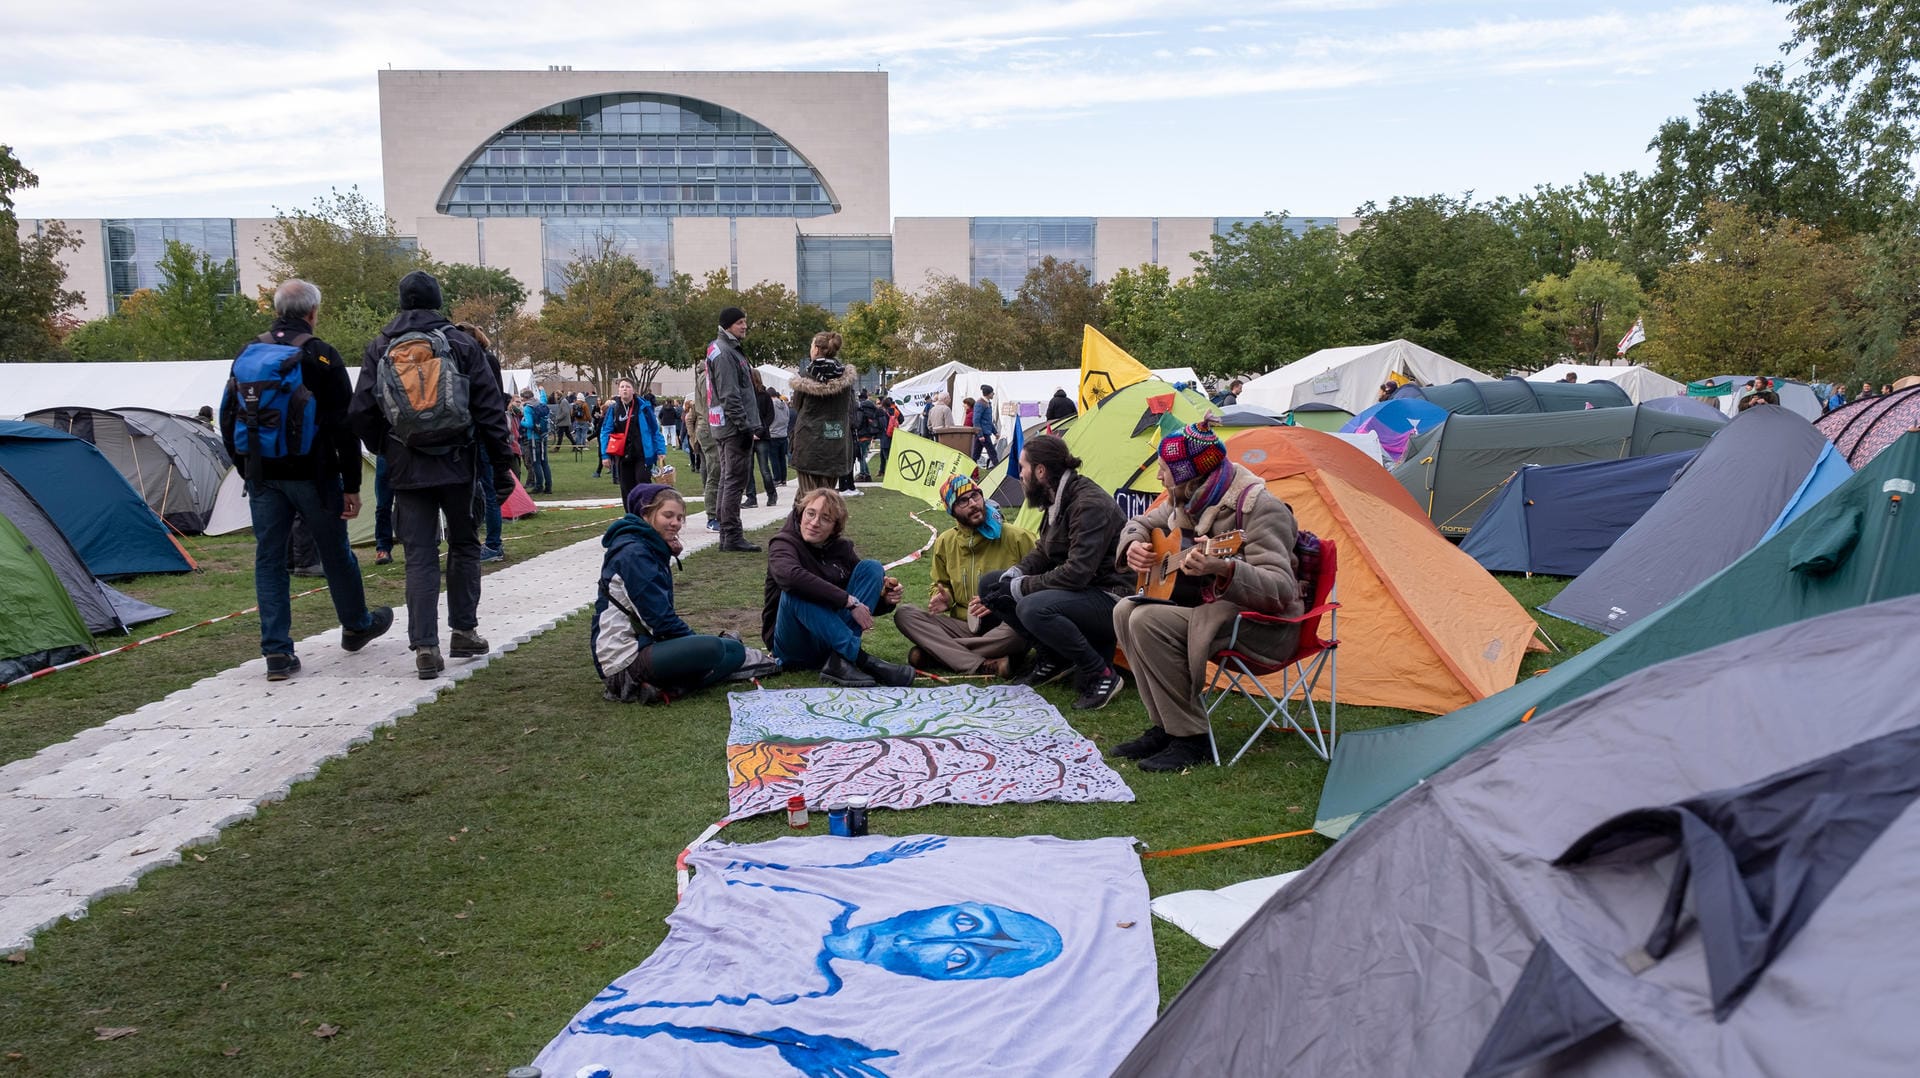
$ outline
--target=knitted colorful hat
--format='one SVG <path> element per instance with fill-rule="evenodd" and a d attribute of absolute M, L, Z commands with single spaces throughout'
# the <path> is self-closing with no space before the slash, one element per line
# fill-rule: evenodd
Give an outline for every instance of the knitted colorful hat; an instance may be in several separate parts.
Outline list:
<path fill-rule="evenodd" d="M 986 516 L 977 530 L 980 535 L 989 540 L 997 540 L 1001 533 L 1002 519 L 998 506 L 986 498 L 985 491 L 972 476 L 964 473 L 954 473 L 940 487 L 940 497 L 951 516 L 959 499 L 975 491 L 979 492 L 985 502 Z"/>
<path fill-rule="evenodd" d="M 1203 419 L 1163 438 L 1158 449 L 1159 458 L 1168 468 L 1175 482 L 1183 484 L 1210 475 L 1227 460 L 1223 442 L 1210 430 L 1210 419 Z"/>

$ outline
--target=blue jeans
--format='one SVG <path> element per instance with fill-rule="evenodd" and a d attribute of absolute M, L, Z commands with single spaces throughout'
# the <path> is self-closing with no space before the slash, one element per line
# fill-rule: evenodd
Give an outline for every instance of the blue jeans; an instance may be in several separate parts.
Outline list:
<path fill-rule="evenodd" d="M 499 551 L 502 547 L 502 531 L 503 521 L 500 499 L 493 485 L 493 473 L 489 454 L 484 445 L 478 445 L 477 484 L 480 488 L 485 506 L 486 548 Z"/>
<path fill-rule="evenodd" d="M 378 551 L 390 551 L 394 543 L 393 517 L 394 495 L 387 473 L 386 459 L 384 455 L 376 457 L 375 478 L 375 546 Z"/>
<path fill-rule="evenodd" d="M 357 559 L 349 546 L 345 521 L 339 517 L 344 505 L 338 481 L 263 480 L 255 480 L 249 502 L 256 541 L 255 584 L 261 622 L 261 654 L 293 654 L 287 554 L 288 540 L 297 513 L 312 534 L 339 622 L 344 628 L 365 629 L 372 624 Z"/>
<path fill-rule="evenodd" d="M 848 609 L 831 609 L 787 592 L 780 599 L 771 645 L 774 654 L 790 668 L 818 669 L 835 652 L 851 663 L 861 652 L 861 632 Z M 866 559 L 859 562 L 846 590 L 871 610 L 877 606 L 884 582 L 884 569 L 877 560 Z"/>

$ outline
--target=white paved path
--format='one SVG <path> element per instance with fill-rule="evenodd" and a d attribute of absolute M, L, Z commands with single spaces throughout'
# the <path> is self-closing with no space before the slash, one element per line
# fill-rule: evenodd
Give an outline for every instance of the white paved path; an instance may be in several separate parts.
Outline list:
<path fill-rule="evenodd" d="M 600 534 L 485 576 L 479 622 L 493 650 L 477 660 L 449 660 L 445 677 L 420 681 L 406 643 L 406 611 L 397 606 L 393 630 L 355 655 L 338 648 L 339 627 L 298 641 L 303 671 L 284 683 L 265 682 L 264 660 L 255 658 L 0 769 L 0 952 L 30 946 L 34 934 L 64 918 L 82 918 L 92 898 L 131 890 L 148 870 L 180 862 L 182 849 L 214 840 L 226 825 L 251 817 L 259 804 L 283 799 L 294 784 L 314 776 L 322 764 L 414 712 L 480 668 L 591 604 L 601 558 Z M 715 544 L 717 537 L 695 513 L 682 534 L 689 554 Z M 295 630 L 331 617 L 331 606 L 318 599 L 294 606 Z M 750 529 L 783 520 L 789 510 L 785 498 L 778 507 L 743 510 L 743 523 Z"/>

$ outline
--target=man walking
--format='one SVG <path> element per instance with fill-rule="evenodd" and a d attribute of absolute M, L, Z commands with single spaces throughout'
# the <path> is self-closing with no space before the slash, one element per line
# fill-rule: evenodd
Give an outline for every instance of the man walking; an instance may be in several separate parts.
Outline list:
<path fill-rule="evenodd" d="M 1002 520 L 999 507 L 987 501 L 981 488 L 970 475 L 956 474 L 943 483 L 940 495 L 956 524 L 936 538 L 930 555 L 931 596 L 926 609 L 903 604 L 895 610 L 895 627 L 912 645 L 907 664 L 916 668 L 942 667 L 964 674 L 1007 675 L 1011 661 L 1027 652 L 1026 639 L 990 612 L 978 597 L 983 575 L 1012 567 L 1035 546 L 1034 534 Z"/>
<path fill-rule="evenodd" d="M 982 385 L 980 398 L 974 405 L 971 422 L 975 429 L 975 437 L 972 455 L 977 462 L 983 451 L 987 456 L 986 468 L 991 471 L 999 462 L 996 443 L 998 432 L 994 411 L 993 390 L 991 386 Z"/>
<path fill-rule="evenodd" d="M 717 521 L 721 551 L 759 552 L 762 548 L 745 540 L 740 514 L 755 439 L 765 437 L 753 391 L 749 364 L 739 344 L 749 329 L 744 310 L 728 306 L 719 315 L 719 333 L 709 345 L 705 354 L 706 417 L 713 430 L 719 471 L 718 506 L 708 503 L 707 510 Z"/>
<path fill-rule="evenodd" d="M 283 681 L 301 669 L 292 638 L 287 549 L 296 516 L 307 521 L 342 631 L 342 649 L 353 653 L 389 630 L 394 619 L 391 608 L 368 609 L 358 563 L 350 548 L 344 522 L 359 515 L 362 466 L 358 440 L 347 422 L 352 386 L 339 351 L 314 335 L 322 292 L 310 282 L 293 278 L 280 284 L 272 300 L 276 318 L 270 330 L 236 360 L 232 379 L 221 406 L 219 424 L 226 450 L 247 483 L 255 542 L 255 588 L 261 623 L 261 647 L 268 681 Z M 288 391 L 297 371 L 298 382 L 314 399 L 316 428 L 305 448 L 283 437 L 290 428 L 288 411 L 295 407 Z"/>
<path fill-rule="evenodd" d="M 504 397 L 479 344 L 439 313 L 443 300 L 438 280 L 421 270 L 407 274 L 399 284 L 399 312 L 367 346 L 349 418 L 363 441 L 386 458 L 396 503 L 396 532 L 405 550 L 409 640 L 421 680 L 440 677 L 445 667 L 439 640 L 439 523 L 446 519 L 449 653 L 454 659 L 484 656 L 491 648 L 477 630 L 477 611 L 481 590 L 480 496 L 475 483 L 490 479 L 502 499 L 513 491 Z M 491 477 L 477 476 L 481 447 L 492 462 Z"/>

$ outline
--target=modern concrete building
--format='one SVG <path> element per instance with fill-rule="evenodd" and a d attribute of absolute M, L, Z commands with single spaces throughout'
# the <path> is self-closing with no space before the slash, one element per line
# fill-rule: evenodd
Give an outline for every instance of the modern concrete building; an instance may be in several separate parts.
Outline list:
<path fill-rule="evenodd" d="M 1028 270 L 1049 255 L 1087 265 L 1101 281 L 1128 265 L 1163 264 L 1179 279 L 1192 271 L 1194 254 L 1247 218 L 1153 217 L 891 218 L 887 78 L 884 72 L 595 72 L 558 68 L 545 71 L 378 71 L 385 209 L 400 231 L 437 259 L 504 268 L 525 284 L 537 308 L 543 290 L 563 289 L 565 268 L 579 255 L 609 244 L 660 274 L 725 271 L 739 288 L 772 280 L 837 313 L 869 295 L 876 278 L 915 292 L 939 276 L 994 282 L 1010 299 Z M 106 315 L 117 298 L 157 283 L 156 264 L 169 238 L 238 263 L 243 291 L 263 285 L 267 219 L 169 219 L 69 220 L 86 244 L 68 255 L 69 285 L 87 298 L 80 317 Z M 1293 218 L 1289 225 L 1353 224 L 1353 219 Z"/>

